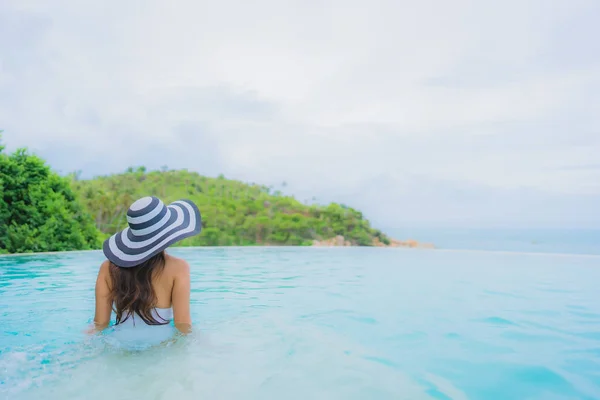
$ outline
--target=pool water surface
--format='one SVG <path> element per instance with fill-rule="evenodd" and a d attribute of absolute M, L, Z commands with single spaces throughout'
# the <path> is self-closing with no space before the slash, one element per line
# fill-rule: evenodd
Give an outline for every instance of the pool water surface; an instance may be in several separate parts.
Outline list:
<path fill-rule="evenodd" d="M 227 248 L 174 249 L 169 252 L 187 259 L 191 266 L 193 335 L 152 346 L 151 339 L 130 343 L 109 333 L 93 336 L 83 333 L 93 316 L 95 278 L 102 259 L 101 252 L 89 252 L 0 257 L 0 399 L 198 399 L 588 399 L 600 399 L 600 256 L 364 248 L 252 248 Z"/>

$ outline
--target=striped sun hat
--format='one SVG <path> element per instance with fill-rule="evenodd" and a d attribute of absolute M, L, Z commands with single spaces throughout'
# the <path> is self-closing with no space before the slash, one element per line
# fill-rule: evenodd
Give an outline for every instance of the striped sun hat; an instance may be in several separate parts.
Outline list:
<path fill-rule="evenodd" d="M 202 227 L 200 210 L 191 200 L 182 200 L 176 201 L 167 206 L 158 198 L 152 196 L 142 198 L 134 202 L 128 210 L 127 215 L 128 227 L 105 240 L 103 247 L 103 251 L 106 257 L 117 266 L 124 267 L 133 267 L 147 260 L 165 249 L 174 243 L 188 237 L 200 234 Z"/>

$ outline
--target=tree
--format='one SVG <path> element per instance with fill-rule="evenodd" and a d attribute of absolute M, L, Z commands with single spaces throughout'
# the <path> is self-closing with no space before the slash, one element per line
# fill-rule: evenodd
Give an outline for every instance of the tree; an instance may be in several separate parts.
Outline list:
<path fill-rule="evenodd" d="M 69 179 L 52 172 L 42 159 L 29 153 L 24 149 L 20 149 L 9 155 L 4 153 L 4 149 L 0 147 L 0 252 L 11 253 L 49 251 L 82 250 L 100 248 L 99 233 L 90 216 L 77 200 L 69 184 Z"/>

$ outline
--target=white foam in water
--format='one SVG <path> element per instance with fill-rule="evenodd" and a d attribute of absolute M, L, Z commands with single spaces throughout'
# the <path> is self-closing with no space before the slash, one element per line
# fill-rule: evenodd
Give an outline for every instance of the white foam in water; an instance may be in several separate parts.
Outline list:
<path fill-rule="evenodd" d="M 101 337 L 105 343 L 116 349 L 135 351 L 140 351 L 171 341 L 177 333 L 175 328 L 171 325 L 151 326 L 142 324 L 138 324 L 134 329 L 128 326 L 123 327 L 119 326 L 107 328 Z"/>
<path fill-rule="evenodd" d="M 369 352 L 337 335 L 325 336 L 317 330 L 302 329 L 303 339 L 287 343 L 285 336 L 293 337 L 293 324 L 274 314 L 261 322 L 240 321 L 236 324 L 227 324 L 227 334 L 195 334 L 168 344 L 141 351 L 119 351 L 115 348 L 106 348 L 100 354 L 101 341 L 96 341 L 94 346 L 87 347 L 92 357 L 70 368 L 66 364 L 62 370 L 56 370 L 38 387 L 27 391 L 27 398 L 62 399 L 79 398 L 84 395 L 86 399 L 132 399 L 137 398 L 158 399 L 196 399 L 201 397 L 225 399 L 270 398 L 302 399 L 311 398 L 334 399 L 359 399 L 378 393 L 380 398 L 392 398 L 400 392 L 410 398 L 423 398 L 423 389 L 399 372 L 375 364 L 366 380 L 361 358 Z M 256 340 L 256 336 L 265 324 L 270 325 L 282 339 L 274 342 L 270 339 Z M 316 341 L 323 344 L 317 353 L 309 346 Z"/>

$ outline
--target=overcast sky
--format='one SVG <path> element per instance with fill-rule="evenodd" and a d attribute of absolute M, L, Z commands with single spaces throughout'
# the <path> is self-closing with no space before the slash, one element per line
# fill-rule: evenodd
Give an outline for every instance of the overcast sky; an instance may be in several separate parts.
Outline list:
<path fill-rule="evenodd" d="M 411 226 L 600 226 L 600 4 L 599 0 L 505 0 L 275 1 L 164 1 L 0 0 L 0 126 L 9 149 L 26 145 L 63 173 L 81 169 L 85 176 L 121 171 L 130 165 L 181 168 L 276 186 L 286 180 L 287 190 L 302 199 L 337 200 L 359 208 L 380 227 Z"/>

